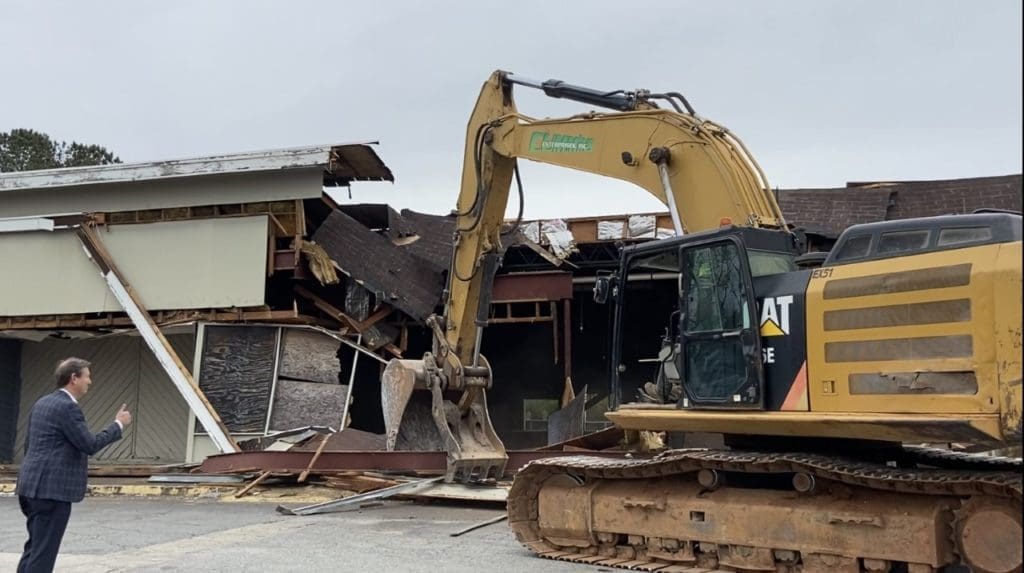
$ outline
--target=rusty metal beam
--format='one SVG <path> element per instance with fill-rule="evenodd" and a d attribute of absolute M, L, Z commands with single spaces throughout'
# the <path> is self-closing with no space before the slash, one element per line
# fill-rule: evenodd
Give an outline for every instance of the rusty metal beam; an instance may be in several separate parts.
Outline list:
<path fill-rule="evenodd" d="M 564 333 L 563 338 L 564 350 L 563 348 L 564 370 L 566 378 L 571 378 L 572 374 L 572 348 L 571 309 L 572 299 L 567 299 L 563 301 L 563 311 L 562 316 Z"/>
<path fill-rule="evenodd" d="M 309 468 L 311 473 L 352 470 L 357 471 L 391 470 L 410 471 L 431 471 L 444 472 L 447 467 L 447 453 L 439 451 L 424 452 L 406 451 L 323 451 L 317 459 L 313 461 L 314 451 L 260 451 L 213 455 L 206 458 L 196 471 L 200 473 L 229 473 L 241 471 L 253 471 L 253 467 L 263 471 L 300 473 Z M 509 459 L 505 473 L 513 473 L 530 461 L 545 458 L 582 455 L 612 458 L 623 458 L 626 452 L 590 451 L 548 451 L 526 450 L 527 451 L 508 451 Z"/>
<path fill-rule="evenodd" d="M 504 274 L 496 276 L 494 281 L 492 303 L 498 303 L 528 301 L 555 301 L 572 298 L 572 273 L 560 271 L 553 272 L 531 272 Z"/>
<path fill-rule="evenodd" d="M 274 270 L 288 270 L 297 268 L 299 265 L 299 256 L 294 249 L 275 249 L 273 256 L 273 262 Z"/>

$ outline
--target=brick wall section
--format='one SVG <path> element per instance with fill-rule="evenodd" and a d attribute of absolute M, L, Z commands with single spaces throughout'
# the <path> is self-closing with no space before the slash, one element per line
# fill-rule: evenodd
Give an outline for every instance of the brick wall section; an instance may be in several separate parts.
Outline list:
<path fill-rule="evenodd" d="M 345 272 L 362 283 L 372 292 L 382 297 L 381 301 L 392 305 L 415 319 L 423 320 L 432 313 L 440 300 L 443 287 L 442 274 L 426 261 L 395 245 L 386 236 L 376 233 L 343 212 L 335 211 L 325 220 L 312 237 Z"/>
<path fill-rule="evenodd" d="M 883 189 L 859 189 L 854 191 L 844 188 L 837 189 L 799 189 L 779 190 L 778 201 L 788 223 L 805 228 L 810 231 L 819 232 L 837 236 L 844 229 L 853 224 L 885 220 L 890 191 Z"/>
<path fill-rule="evenodd" d="M 897 219 L 967 213 L 983 208 L 1004 209 L 1022 211 L 1022 176 L 1018 174 L 1009 176 L 921 182 L 902 182 L 889 188 L 895 193 L 895 205 L 890 214 L 890 219 Z"/>

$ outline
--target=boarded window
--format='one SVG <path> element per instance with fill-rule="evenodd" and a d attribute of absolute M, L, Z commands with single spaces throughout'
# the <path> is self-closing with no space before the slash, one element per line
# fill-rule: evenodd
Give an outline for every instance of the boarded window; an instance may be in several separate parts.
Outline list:
<path fill-rule="evenodd" d="M 265 429 L 270 394 L 274 376 L 277 329 L 272 327 L 234 326 L 208 326 L 204 328 L 203 353 L 200 368 L 199 385 L 231 433 L 263 433 Z M 196 432 L 203 431 L 197 420 Z"/>

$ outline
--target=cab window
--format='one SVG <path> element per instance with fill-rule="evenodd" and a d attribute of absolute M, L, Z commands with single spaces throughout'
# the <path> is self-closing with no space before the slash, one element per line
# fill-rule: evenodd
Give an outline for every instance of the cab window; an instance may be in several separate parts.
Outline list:
<path fill-rule="evenodd" d="M 867 234 L 851 237 L 846 240 L 837 254 L 835 259 L 840 261 L 844 260 L 859 259 L 867 256 L 870 250 L 872 235 Z"/>
<path fill-rule="evenodd" d="M 895 231 L 882 234 L 879 241 L 878 254 L 888 254 L 924 250 L 927 245 L 930 231 L 926 229 L 921 230 L 903 231 Z"/>

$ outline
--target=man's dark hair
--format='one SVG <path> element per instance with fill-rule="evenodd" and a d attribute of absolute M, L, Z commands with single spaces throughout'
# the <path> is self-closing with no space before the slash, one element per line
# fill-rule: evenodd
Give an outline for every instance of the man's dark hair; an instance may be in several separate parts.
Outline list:
<path fill-rule="evenodd" d="M 59 363 L 55 371 L 55 376 L 58 388 L 62 388 L 70 382 L 72 375 L 80 375 L 84 369 L 89 368 L 91 363 L 83 359 L 71 357 L 63 360 Z"/>

